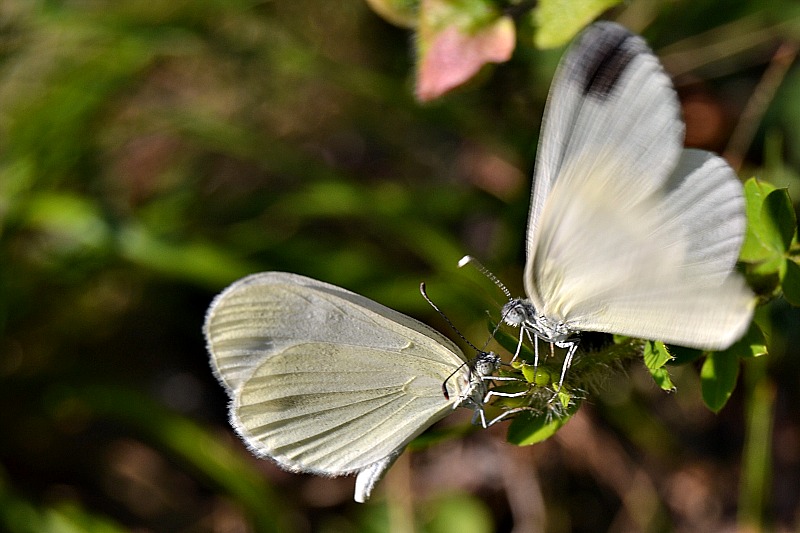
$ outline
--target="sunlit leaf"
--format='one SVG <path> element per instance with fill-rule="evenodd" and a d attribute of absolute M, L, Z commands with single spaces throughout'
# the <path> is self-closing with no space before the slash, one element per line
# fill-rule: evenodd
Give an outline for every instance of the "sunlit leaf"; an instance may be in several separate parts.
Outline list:
<path fill-rule="evenodd" d="M 767 195 L 776 189 L 772 184 L 752 178 L 745 182 L 744 187 L 746 204 L 747 228 L 744 242 L 740 254 L 740 260 L 748 262 L 760 262 L 769 258 L 774 254 L 767 246 L 763 235 L 766 230 L 762 221 L 762 206 Z"/>
<path fill-rule="evenodd" d="M 644 362 L 648 369 L 653 370 L 661 368 L 668 362 L 672 360 L 672 356 L 667 349 L 663 342 L 658 341 L 656 342 L 648 342 L 645 344 L 644 357 Z"/>
<path fill-rule="evenodd" d="M 666 391 L 674 391 L 676 387 L 671 380 L 668 370 L 663 367 L 654 370 L 650 370 L 651 375 L 655 383 L 662 389 Z"/>
<path fill-rule="evenodd" d="M 759 326 L 753 321 L 748 330 L 743 337 L 722 353 L 730 354 L 738 358 L 746 358 L 759 357 L 767 354 L 768 352 L 764 335 Z"/>
<path fill-rule="evenodd" d="M 644 361 L 654 380 L 663 390 L 672 391 L 675 387 L 670 378 L 668 371 L 664 366 L 673 359 L 663 342 L 648 342 L 645 344 L 644 357 Z"/>
<path fill-rule="evenodd" d="M 796 217 L 787 189 L 778 189 L 769 193 L 764 200 L 761 211 L 761 229 L 763 242 L 771 249 L 780 254 L 785 253 L 789 248 L 793 239 L 796 235 Z"/>
<path fill-rule="evenodd" d="M 566 43 L 602 13 L 609 8 L 619 4 L 622 0 L 540 0 L 536 9 L 533 13 L 536 28 L 535 45 L 539 48 L 552 48 L 560 46 Z"/>
<path fill-rule="evenodd" d="M 706 358 L 701 370 L 701 377 L 702 397 L 708 408 L 715 412 L 719 412 L 728 401 L 736 384 L 739 371 L 739 358 L 727 351 L 725 352 L 712 352 Z"/>
<path fill-rule="evenodd" d="M 749 285 L 760 295 L 769 297 L 776 295 L 781 280 L 785 275 L 787 267 L 786 252 L 790 244 L 796 237 L 796 222 L 791 203 L 785 190 L 780 190 L 768 183 L 750 179 L 745 184 L 745 190 L 747 221 L 747 229 L 744 243 L 739 258 L 747 264 L 745 272 Z"/>
<path fill-rule="evenodd" d="M 546 369 L 541 366 L 535 367 L 534 365 L 523 363 L 520 368 L 526 380 L 530 383 L 540 386 L 545 386 L 553 382 L 553 380 L 558 378 L 558 374 L 554 375 Z"/>

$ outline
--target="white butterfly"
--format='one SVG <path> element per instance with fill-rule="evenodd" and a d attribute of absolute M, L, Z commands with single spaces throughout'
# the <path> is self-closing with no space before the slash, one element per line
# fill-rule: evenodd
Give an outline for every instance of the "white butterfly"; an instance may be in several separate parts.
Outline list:
<path fill-rule="evenodd" d="M 204 328 L 213 370 L 230 395 L 230 423 L 255 455 L 270 458 L 286 470 L 332 476 L 356 473 L 355 501 L 365 502 L 376 484 L 412 439 L 460 405 L 472 407 L 486 426 L 482 407 L 486 389 L 483 378 L 493 373 L 501 362 L 495 354 L 483 353 L 468 363 L 457 345 L 424 324 L 350 291 L 299 275 L 277 272 L 250 275 L 234 283 L 215 298 L 207 313 Z"/>
<path fill-rule="evenodd" d="M 740 276 L 732 272 L 744 237 L 746 223 L 742 187 L 733 171 L 722 158 L 705 151 L 683 148 L 684 129 L 678 100 L 670 80 L 645 42 L 616 23 L 602 22 L 585 29 L 561 61 L 548 97 L 539 144 L 527 236 L 527 258 L 524 275 L 525 299 L 511 299 L 501 311 L 506 323 L 520 327 L 520 346 L 524 334 L 567 349 L 559 389 L 578 345 L 580 331 L 598 331 L 667 342 L 700 349 L 726 349 L 742 335 L 750 322 L 755 299 Z M 532 339 L 538 365 L 538 342 Z"/>

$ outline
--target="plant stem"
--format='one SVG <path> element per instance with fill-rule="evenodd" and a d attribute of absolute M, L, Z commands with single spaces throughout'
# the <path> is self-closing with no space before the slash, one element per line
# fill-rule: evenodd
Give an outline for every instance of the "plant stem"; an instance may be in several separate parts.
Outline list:
<path fill-rule="evenodd" d="M 766 375 L 766 360 L 759 358 L 744 362 L 744 380 L 746 399 L 746 428 L 741 479 L 739 492 L 738 531 L 764 531 L 766 527 L 764 512 L 764 505 L 768 497 L 771 474 L 771 450 L 775 393 L 775 387 Z"/>

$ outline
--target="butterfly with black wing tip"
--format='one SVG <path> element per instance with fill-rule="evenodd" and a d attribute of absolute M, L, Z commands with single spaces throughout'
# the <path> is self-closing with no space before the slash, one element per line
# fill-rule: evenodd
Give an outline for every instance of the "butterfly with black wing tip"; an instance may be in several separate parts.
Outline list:
<path fill-rule="evenodd" d="M 547 101 L 537 155 L 527 234 L 527 256 L 523 280 L 527 298 L 511 298 L 501 311 L 504 322 L 521 328 L 517 355 L 525 334 L 532 341 L 538 365 L 538 339 L 567 350 L 558 387 L 559 391 L 584 331 L 606 332 L 708 350 L 724 350 L 743 335 L 750 322 L 755 301 L 743 278 L 733 271 L 744 237 L 746 224 L 742 186 L 731 167 L 719 156 L 699 149 L 683 149 L 684 129 L 678 100 L 669 78 L 644 40 L 614 22 L 595 23 L 579 35 L 559 64 Z"/>

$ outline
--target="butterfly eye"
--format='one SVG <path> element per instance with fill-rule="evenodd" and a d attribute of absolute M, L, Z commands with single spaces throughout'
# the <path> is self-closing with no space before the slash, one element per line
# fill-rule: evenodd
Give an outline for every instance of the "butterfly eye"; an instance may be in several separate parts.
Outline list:
<path fill-rule="evenodd" d="M 520 299 L 513 299 L 504 305 L 501 312 L 503 321 L 507 324 L 513 326 L 520 326 L 527 322 L 532 322 L 535 318 L 536 315 L 535 310 L 530 302 Z"/>

